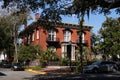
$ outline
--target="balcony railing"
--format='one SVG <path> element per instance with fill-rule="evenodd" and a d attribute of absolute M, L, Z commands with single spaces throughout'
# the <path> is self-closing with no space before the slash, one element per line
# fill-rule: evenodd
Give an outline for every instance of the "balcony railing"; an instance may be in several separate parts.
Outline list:
<path fill-rule="evenodd" d="M 49 42 L 59 42 L 60 41 L 59 38 L 52 38 L 48 37 L 46 41 Z"/>

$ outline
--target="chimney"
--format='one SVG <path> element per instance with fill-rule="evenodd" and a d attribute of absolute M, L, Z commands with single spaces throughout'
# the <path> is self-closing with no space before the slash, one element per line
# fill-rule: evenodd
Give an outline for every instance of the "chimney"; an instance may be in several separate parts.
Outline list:
<path fill-rule="evenodd" d="M 36 21 L 40 18 L 40 14 L 38 13 L 36 13 L 35 16 L 35 21 Z"/>

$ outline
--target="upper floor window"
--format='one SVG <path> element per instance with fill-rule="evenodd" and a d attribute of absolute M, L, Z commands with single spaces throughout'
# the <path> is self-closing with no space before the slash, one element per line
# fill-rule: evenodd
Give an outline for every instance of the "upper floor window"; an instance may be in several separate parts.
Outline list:
<path fill-rule="evenodd" d="M 71 32 L 69 30 L 65 30 L 67 31 L 64 31 L 64 41 L 67 42 L 71 40 Z"/>
<path fill-rule="evenodd" d="M 39 39 L 39 29 L 37 29 L 36 32 L 36 39 Z"/>
<path fill-rule="evenodd" d="M 82 37 L 82 42 L 83 44 L 85 40 L 84 39 L 85 34 L 83 32 Z M 79 41 L 80 35 L 78 33 L 78 43 Z"/>
<path fill-rule="evenodd" d="M 48 39 L 51 41 L 56 41 L 56 31 L 52 29 L 53 30 L 48 30 Z"/>

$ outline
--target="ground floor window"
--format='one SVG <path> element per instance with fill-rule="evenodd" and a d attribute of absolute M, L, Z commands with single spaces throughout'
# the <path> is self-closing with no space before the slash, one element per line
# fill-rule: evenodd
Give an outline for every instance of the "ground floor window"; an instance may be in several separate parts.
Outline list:
<path fill-rule="evenodd" d="M 52 50 L 52 51 L 56 52 L 56 48 L 54 46 L 50 46 L 49 45 L 48 50 Z"/>
<path fill-rule="evenodd" d="M 68 56 L 67 51 L 68 53 L 67 49 L 68 45 L 67 47 L 68 43 L 63 43 L 62 46 L 62 58 L 68 58 Z M 72 44 L 71 46 L 71 50 L 70 57 L 71 55 L 71 60 L 75 60 L 75 44 Z"/>

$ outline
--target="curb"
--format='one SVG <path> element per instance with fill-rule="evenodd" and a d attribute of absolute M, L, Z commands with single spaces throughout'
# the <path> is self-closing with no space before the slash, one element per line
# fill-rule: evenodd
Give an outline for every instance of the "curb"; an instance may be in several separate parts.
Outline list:
<path fill-rule="evenodd" d="M 48 73 L 41 71 L 36 71 L 31 69 L 27 69 L 24 71 L 26 71 L 38 74 L 42 74 L 43 75 Z"/>
<path fill-rule="evenodd" d="M 32 69 L 27 69 L 24 71 L 32 72 L 32 73 L 44 75 L 50 73 L 50 72 L 41 71 L 37 71 Z M 63 74 L 61 75 L 68 74 L 76 74 L 76 72 L 56 72 L 52 74 Z"/>

